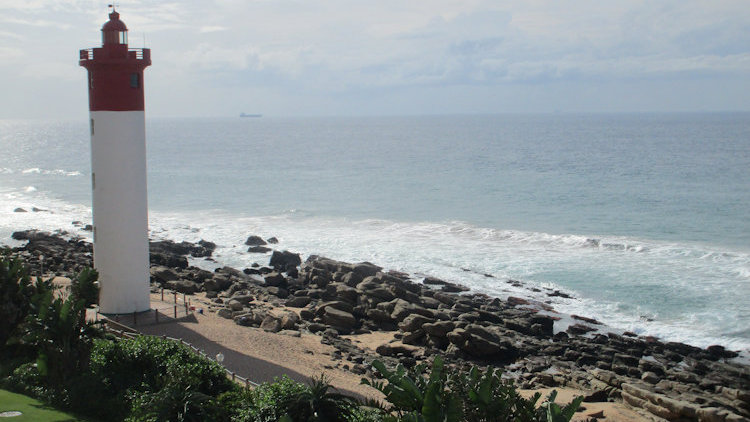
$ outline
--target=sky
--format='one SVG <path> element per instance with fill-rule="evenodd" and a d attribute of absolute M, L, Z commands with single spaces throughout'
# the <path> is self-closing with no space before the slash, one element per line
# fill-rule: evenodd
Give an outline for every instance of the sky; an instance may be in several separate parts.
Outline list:
<path fill-rule="evenodd" d="M 153 65 L 144 73 L 147 117 L 201 117 L 236 116 L 242 112 L 271 116 L 400 115 L 497 113 L 750 111 L 750 4 L 745 0 L 547 0 L 196 0 L 172 1 L 135 0 L 118 3 L 118 11 L 128 27 L 130 47 L 151 47 Z M 80 118 L 87 115 L 86 71 L 78 65 L 78 49 L 101 46 L 101 25 L 108 20 L 108 2 L 96 0 L 0 0 L 0 118 Z"/>

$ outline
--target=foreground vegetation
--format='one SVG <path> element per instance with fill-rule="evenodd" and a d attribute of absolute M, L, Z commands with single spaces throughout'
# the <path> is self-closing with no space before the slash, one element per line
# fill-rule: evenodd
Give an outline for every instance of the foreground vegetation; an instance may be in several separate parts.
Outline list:
<path fill-rule="evenodd" d="M 24 395 L 13 393 L 9 391 L 0 389 L 0 414 L 4 412 L 21 412 L 20 416 L 13 417 L 13 422 L 69 422 L 77 420 L 84 420 L 67 413 L 62 412 L 52 408 L 37 400 Z"/>
<path fill-rule="evenodd" d="M 554 393 L 540 403 L 540 394 L 526 400 L 493 369 L 482 371 L 475 367 L 468 370 L 460 370 L 446 366 L 438 356 L 430 368 L 419 366 L 408 370 L 401 366 L 391 370 L 378 360 L 372 363 L 381 379 L 362 381 L 384 393 L 386 403 L 363 402 L 335 392 L 323 376 L 304 385 L 283 377 L 253 389 L 246 389 L 230 381 L 220 365 L 173 341 L 144 336 L 134 339 L 116 339 L 85 320 L 85 312 L 98 298 L 97 273 L 93 270 L 84 270 L 74 278 L 69 292 L 56 292 L 54 286 L 40 279 L 32 281 L 21 262 L 0 256 L 0 375 L 4 387 L 98 420 L 151 421 L 274 421 L 299 422 L 306 421 L 394 422 L 569 421 L 580 404 L 581 398 L 563 407 L 554 403 Z"/>

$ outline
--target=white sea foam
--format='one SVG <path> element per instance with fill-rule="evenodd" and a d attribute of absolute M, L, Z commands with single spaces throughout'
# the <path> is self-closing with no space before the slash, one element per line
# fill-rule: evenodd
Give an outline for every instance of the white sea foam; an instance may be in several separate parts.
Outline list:
<path fill-rule="evenodd" d="M 21 171 L 21 174 L 37 174 L 46 175 L 61 176 L 74 177 L 84 175 L 79 171 L 72 171 L 61 169 L 43 169 L 36 167 L 32 168 L 28 168 Z M 7 174 L 12 174 L 15 172 L 10 169 L 4 169 L 8 170 Z"/>

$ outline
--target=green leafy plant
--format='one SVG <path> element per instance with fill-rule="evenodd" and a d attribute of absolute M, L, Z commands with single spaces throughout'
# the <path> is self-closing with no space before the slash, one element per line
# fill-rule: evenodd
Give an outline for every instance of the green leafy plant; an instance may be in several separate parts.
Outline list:
<path fill-rule="evenodd" d="M 402 421 L 419 422 L 452 422 L 462 420 L 462 408 L 460 398 L 448 389 L 448 376 L 442 359 L 438 356 L 434 359 L 429 377 L 422 375 L 425 365 L 419 365 L 409 372 L 400 363 L 394 371 L 389 371 L 381 361 L 375 360 L 372 364 L 387 382 L 362 379 L 362 383 L 373 387 L 380 391 L 386 396 L 386 400 L 393 405 L 393 409 Z"/>
<path fill-rule="evenodd" d="M 499 370 L 490 367 L 483 372 L 476 365 L 467 371 L 456 370 L 445 366 L 441 358 L 436 356 L 428 375 L 423 374 L 426 367 L 421 364 L 408 372 L 401 364 L 392 371 L 388 370 L 382 362 L 375 360 L 372 365 L 380 374 L 384 381 L 363 379 L 362 383 L 373 387 L 382 392 L 392 407 L 384 409 L 383 420 L 388 421 L 429 422 L 450 422 L 455 421 L 478 422 L 502 421 L 525 422 L 566 422 L 571 419 L 583 400 L 581 397 L 562 407 L 554 402 L 557 394 L 554 390 L 541 406 L 536 406 L 542 394 L 537 393 L 528 399 L 522 397 L 511 383 L 503 380 Z"/>
<path fill-rule="evenodd" d="M 501 371 L 494 368 L 488 368 L 483 374 L 477 366 L 472 366 L 468 372 L 461 372 L 454 376 L 451 383 L 453 390 L 463 398 L 464 412 L 464 419 L 468 422 L 500 421 L 529 422 L 539 420 L 542 412 L 536 405 L 542 394 L 537 393 L 529 399 L 522 398 L 512 384 L 501 379 Z"/>
<path fill-rule="evenodd" d="M 574 414 L 580 406 L 583 401 L 583 397 L 578 397 L 568 404 L 562 407 L 555 403 L 555 399 L 558 391 L 553 390 L 550 394 L 547 400 L 543 405 L 546 411 L 547 422 L 567 422 L 571 420 Z"/>
<path fill-rule="evenodd" d="M 33 294 L 34 290 L 27 268 L 25 268 L 20 260 L 12 259 L 4 256 L 0 258 L 0 349 L 4 348 L 7 342 L 16 332 L 19 326 L 25 320 L 30 308 L 30 301 Z"/>
<path fill-rule="evenodd" d="M 282 405 L 286 412 L 286 416 L 292 422 L 315 422 L 319 421 L 342 422 L 347 421 L 352 415 L 353 410 L 358 403 L 351 397 L 330 391 L 332 387 L 329 381 L 323 374 L 319 378 L 312 378 L 310 385 L 283 400 Z"/>
<path fill-rule="evenodd" d="M 95 269 L 91 268 L 85 268 L 76 275 L 71 283 L 71 295 L 77 300 L 83 300 L 85 307 L 89 307 L 98 303 L 99 291 L 100 290 L 97 282 L 99 275 Z"/>
<path fill-rule="evenodd" d="M 87 370 L 92 346 L 92 339 L 100 334 L 92 324 L 86 321 L 82 316 L 85 312 L 85 305 L 83 300 L 76 300 L 73 296 L 65 299 L 55 298 L 52 290 L 40 293 L 32 300 L 31 307 L 24 329 L 23 341 L 37 349 L 37 369 L 42 376 L 46 377 L 48 384 L 53 387 L 61 386 L 75 374 Z"/>

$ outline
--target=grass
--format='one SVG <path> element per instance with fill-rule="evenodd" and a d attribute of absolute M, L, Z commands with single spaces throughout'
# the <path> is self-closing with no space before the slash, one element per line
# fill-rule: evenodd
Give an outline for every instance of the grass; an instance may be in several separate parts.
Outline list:
<path fill-rule="evenodd" d="M 45 422 L 63 422 L 86 421 L 86 419 L 82 419 L 54 409 L 47 405 L 30 397 L 0 389 L 0 412 L 17 411 L 21 412 L 22 416 L 4 418 L 0 418 L 0 420 L 6 420 L 9 422 L 34 421 Z"/>

